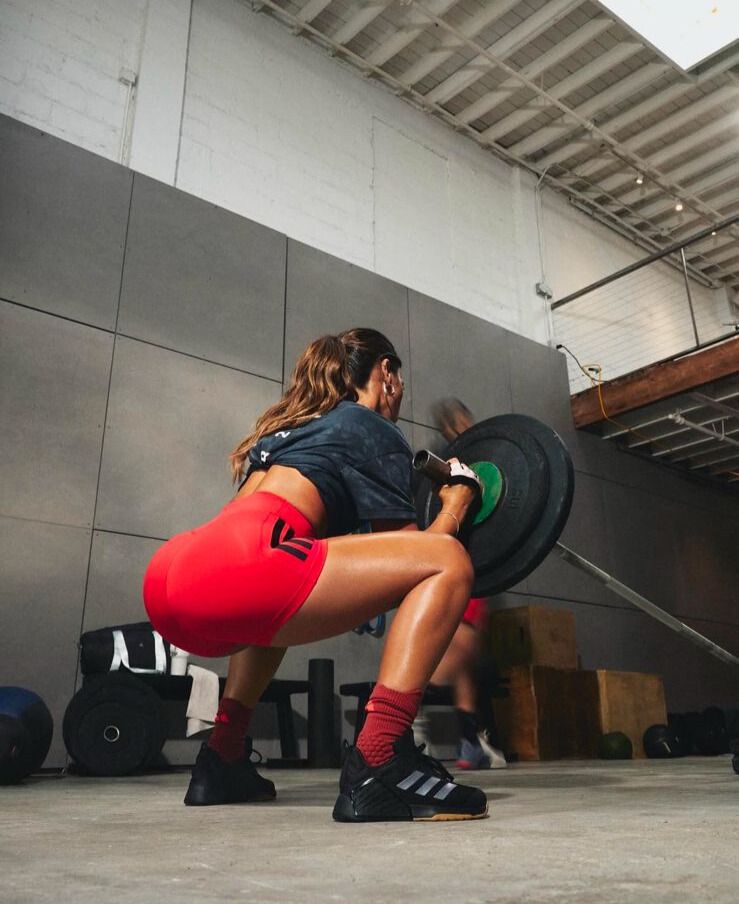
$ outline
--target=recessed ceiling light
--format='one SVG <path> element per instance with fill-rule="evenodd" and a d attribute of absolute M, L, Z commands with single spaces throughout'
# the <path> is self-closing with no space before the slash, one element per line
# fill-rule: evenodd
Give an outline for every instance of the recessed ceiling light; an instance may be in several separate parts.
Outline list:
<path fill-rule="evenodd" d="M 682 202 L 678 200 L 675 205 L 675 211 L 679 212 L 683 210 L 683 204 Z"/>
<path fill-rule="evenodd" d="M 641 173 L 637 173 L 635 181 L 637 185 L 642 185 L 644 181 L 644 177 Z"/>

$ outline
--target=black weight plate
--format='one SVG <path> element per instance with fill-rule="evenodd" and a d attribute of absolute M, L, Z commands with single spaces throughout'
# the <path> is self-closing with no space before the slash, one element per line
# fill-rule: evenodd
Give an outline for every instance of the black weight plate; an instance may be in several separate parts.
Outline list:
<path fill-rule="evenodd" d="M 540 519 L 549 492 L 549 479 L 547 461 L 538 444 L 528 433 L 508 424 L 499 424 L 495 418 L 473 426 L 445 450 L 445 457 L 457 456 L 464 462 L 493 461 L 504 475 L 504 492 L 491 518 L 476 527 L 472 527 L 472 517 L 467 519 L 460 536 L 467 548 L 474 563 L 478 577 L 499 565 L 512 555 L 528 537 Z M 434 520 L 442 504 L 430 486 L 422 506 L 421 519 L 423 528 Z"/>
<path fill-rule="evenodd" d="M 544 560 L 557 541 L 563 530 L 570 512 L 574 491 L 574 470 L 568 450 L 557 433 L 551 428 L 536 419 L 527 416 L 510 414 L 501 416 L 494 420 L 504 420 L 528 432 L 535 438 L 547 460 L 549 477 L 549 492 L 539 520 L 525 542 L 511 556 L 494 569 L 485 571 L 475 582 L 475 594 L 483 597 L 500 593 L 520 582 Z"/>
<path fill-rule="evenodd" d="M 69 753 L 84 771 L 94 775 L 105 776 L 127 775 L 140 771 L 150 765 L 161 750 L 164 739 L 164 721 L 161 700 L 152 690 L 133 676 L 123 673 L 109 673 L 87 681 L 70 702 L 63 720 L 63 736 Z"/>
<path fill-rule="evenodd" d="M 455 440 L 443 453 L 444 458 L 455 456 L 464 462 L 491 461 L 503 471 L 505 487 L 499 506 L 487 520 L 473 527 L 469 518 L 465 524 L 461 538 L 465 542 L 475 567 L 476 577 L 473 592 L 476 596 L 486 596 L 501 592 L 519 582 L 543 560 L 559 537 L 569 514 L 574 486 L 574 473 L 569 455 L 562 441 L 552 429 L 528 416 L 511 414 L 494 417 L 475 425 Z M 440 510 L 440 503 L 429 481 L 424 480 L 416 497 L 419 527 L 426 528 Z"/>

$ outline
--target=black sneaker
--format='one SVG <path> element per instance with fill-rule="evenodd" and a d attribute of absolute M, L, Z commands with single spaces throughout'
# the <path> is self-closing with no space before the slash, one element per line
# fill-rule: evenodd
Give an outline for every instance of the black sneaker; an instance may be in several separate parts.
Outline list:
<path fill-rule="evenodd" d="M 225 762 L 205 741 L 202 745 L 193 769 L 188 790 L 183 802 L 189 806 L 200 806 L 273 800 L 276 796 L 274 783 L 260 776 L 251 760 L 252 749 L 251 739 L 247 738 L 244 757 L 232 763 Z"/>
<path fill-rule="evenodd" d="M 395 756 L 385 763 L 376 767 L 369 766 L 355 746 L 348 749 L 340 779 L 340 792 L 333 810 L 333 820 L 344 822 L 401 821 L 442 821 L 478 819 L 487 816 L 487 800 L 483 790 L 457 784 L 439 761 L 423 753 L 423 745 L 416 747 L 410 730 L 394 743 Z"/>

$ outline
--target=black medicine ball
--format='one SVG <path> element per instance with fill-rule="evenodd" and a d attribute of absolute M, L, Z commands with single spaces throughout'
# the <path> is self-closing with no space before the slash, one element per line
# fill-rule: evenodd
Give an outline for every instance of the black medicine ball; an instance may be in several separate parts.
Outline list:
<path fill-rule="evenodd" d="M 649 727 L 643 735 L 643 745 L 648 758 L 673 758 L 681 755 L 681 746 L 674 730 L 663 724 L 656 724 Z"/>
<path fill-rule="evenodd" d="M 0 687 L 0 785 L 14 784 L 19 782 L 41 767 L 49 751 L 53 733 L 53 719 L 43 700 L 34 692 L 18 687 Z"/>

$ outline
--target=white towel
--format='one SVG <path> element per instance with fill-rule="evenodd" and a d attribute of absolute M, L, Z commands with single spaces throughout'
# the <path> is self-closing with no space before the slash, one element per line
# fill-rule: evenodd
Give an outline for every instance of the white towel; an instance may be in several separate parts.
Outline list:
<path fill-rule="evenodd" d="M 186 736 L 189 737 L 199 732 L 213 727 L 218 709 L 220 693 L 219 686 L 219 677 L 215 672 L 192 665 L 188 665 L 187 674 L 192 677 L 192 686 L 186 713 L 187 721 Z"/>

